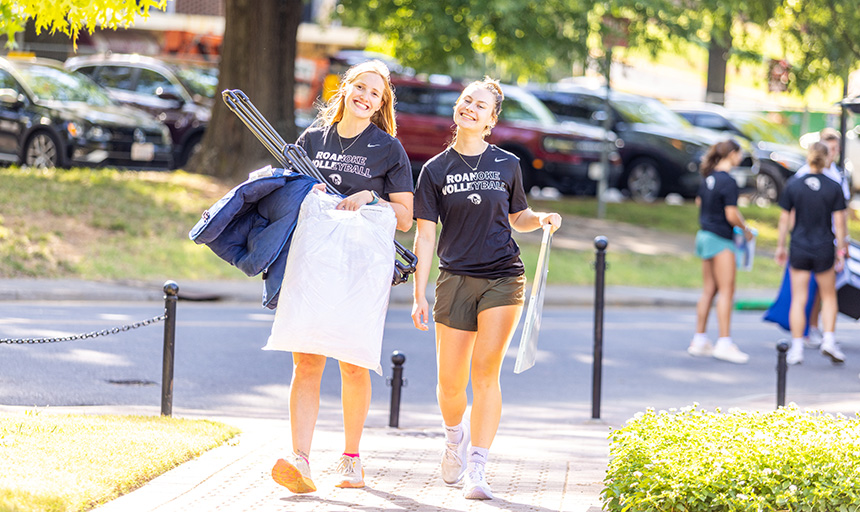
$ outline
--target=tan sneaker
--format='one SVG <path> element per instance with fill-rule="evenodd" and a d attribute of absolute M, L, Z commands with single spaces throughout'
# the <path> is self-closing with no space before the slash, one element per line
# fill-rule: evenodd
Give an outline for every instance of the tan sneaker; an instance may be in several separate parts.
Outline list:
<path fill-rule="evenodd" d="M 364 472 L 361 461 L 359 457 L 352 457 L 343 454 L 336 470 L 339 481 L 335 486 L 341 488 L 362 488 L 365 486 L 364 479 Z"/>
<path fill-rule="evenodd" d="M 313 492 L 317 490 L 311 478 L 311 473 L 308 461 L 303 457 L 293 453 L 291 462 L 284 459 L 278 459 L 271 471 L 272 477 L 275 482 L 298 494 Z"/>

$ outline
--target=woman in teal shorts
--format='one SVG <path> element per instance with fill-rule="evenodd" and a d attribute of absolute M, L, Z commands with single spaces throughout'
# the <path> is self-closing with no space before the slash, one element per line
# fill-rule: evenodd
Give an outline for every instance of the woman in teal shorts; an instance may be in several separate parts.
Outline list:
<path fill-rule="evenodd" d="M 735 345 L 730 335 L 730 326 L 735 284 L 736 264 L 733 237 L 733 227 L 737 226 L 743 229 L 747 238 L 751 240 L 752 234 L 737 207 L 738 186 L 728 172 L 742 161 L 741 147 L 733 140 L 726 140 L 711 147 L 705 156 L 700 168 L 702 178 L 696 200 L 700 209 L 699 218 L 700 228 L 696 236 L 696 254 L 702 259 L 703 291 L 697 305 L 697 319 L 696 332 L 688 349 L 689 355 L 715 358 L 740 364 L 748 362 L 748 356 Z M 719 329 L 719 337 L 716 344 L 712 344 L 706 334 L 708 316 L 715 297 L 717 301 L 716 309 Z"/>

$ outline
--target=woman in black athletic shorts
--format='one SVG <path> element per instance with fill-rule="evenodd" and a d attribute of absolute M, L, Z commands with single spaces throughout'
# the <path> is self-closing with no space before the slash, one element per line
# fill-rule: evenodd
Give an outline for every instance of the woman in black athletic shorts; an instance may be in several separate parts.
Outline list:
<path fill-rule="evenodd" d="M 555 230 L 561 225 L 561 217 L 555 213 L 536 213 L 527 207 L 518 157 L 483 140 L 497 121 L 504 96 L 498 82 L 485 78 L 466 87 L 454 106 L 455 138 L 450 146 L 425 164 L 419 176 L 415 199 L 416 236 L 414 249 L 418 260 L 414 289 L 413 322 L 418 329 L 428 330 L 429 306 L 425 295 L 436 238 L 436 222 L 442 224 L 438 247 L 441 271 L 437 283 L 433 317 L 435 322 L 437 357 L 437 396 L 446 432 L 446 447 L 442 458 L 441 476 L 446 483 L 453 484 L 465 477 L 464 496 L 469 499 L 492 499 L 484 470 L 489 450 L 499 425 L 502 401 L 499 379 L 502 362 L 522 312 L 525 280 L 519 248 L 511 236 L 511 229 L 530 232 L 548 224 Z M 470 427 L 465 418 L 470 371 L 473 396 Z"/>
<path fill-rule="evenodd" d="M 809 150 L 808 159 L 810 173 L 790 180 L 779 201 L 782 210 L 779 222 L 778 246 L 775 255 L 776 262 L 783 266 L 788 260 L 791 285 L 791 304 L 789 314 L 789 322 L 792 340 L 786 359 L 789 364 L 797 364 L 803 361 L 803 336 L 807 321 L 805 312 L 810 276 L 814 272 L 821 301 L 821 317 L 824 331 L 820 352 L 836 363 L 844 362 L 844 355 L 835 342 L 834 333 L 838 309 L 835 285 L 835 270 L 841 270 L 846 252 L 845 213 L 846 204 L 842 189 L 837 183 L 821 174 L 828 164 L 828 146 L 817 141 Z M 789 251 L 786 253 L 786 239 L 793 215 L 793 223 Z M 836 232 L 836 244 L 834 244 L 834 227 Z"/>

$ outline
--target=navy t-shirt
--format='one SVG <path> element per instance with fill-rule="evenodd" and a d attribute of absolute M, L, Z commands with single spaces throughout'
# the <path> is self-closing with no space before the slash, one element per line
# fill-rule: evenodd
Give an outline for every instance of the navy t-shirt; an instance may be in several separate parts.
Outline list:
<path fill-rule="evenodd" d="M 516 156 L 490 144 L 477 163 L 477 156 L 463 157 L 472 165 L 478 164 L 476 171 L 465 164 L 459 153 L 450 147 L 426 162 L 419 176 L 415 194 L 414 217 L 442 223 L 437 252 L 440 260 L 440 268 L 453 274 L 491 279 L 523 275 L 524 271 L 519 249 L 512 236 L 508 215 L 525 210 L 528 206 L 523 186 L 519 160 Z"/>
<path fill-rule="evenodd" d="M 834 239 L 832 228 L 832 213 L 846 208 L 845 199 L 841 187 L 831 179 L 819 174 L 808 174 L 790 180 L 779 201 L 779 206 L 788 211 L 795 210 L 795 220 L 791 235 L 791 246 L 812 250 L 833 245 Z"/>
<path fill-rule="evenodd" d="M 400 142 L 372 123 L 357 137 L 339 139 L 335 124 L 308 129 L 297 138 L 296 144 L 303 147 L 315 165 L 335 188 L 346 196 L 362 190 L 374 190 L 384 199 L 389 200 L 389 193 L 413 192 L 413 182 L 411 168 L 408 157 Z"/>
<path fill-rule="evenodd" d="M 700 226 L 702 230 L 711 232 L 723 238 L 733 239 L 733 228 L 726 218 L 725 211 L 725 206 L 736 206 L 739 192 L 736 181 L 726 171 L 715 171 L 701 180 L 697 195 L 701 200 L 699 218 Z"/>

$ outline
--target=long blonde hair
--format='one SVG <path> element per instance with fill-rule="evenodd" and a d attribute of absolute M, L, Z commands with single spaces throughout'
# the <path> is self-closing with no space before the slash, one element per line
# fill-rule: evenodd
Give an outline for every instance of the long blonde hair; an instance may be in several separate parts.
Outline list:
<path fill-rule="evenodd" d="M 382 101 L 379 109 L 371 118 L 371 122 L 390 135 L 395 137 L 397 131 L 394 111 L 395 99 L 390 78 L 390 71 L 384 63 L 378 60 L 370 60 L 352 66 L 345 72 L 336 92 L 325 105 L 321 108 L 316 124 L 331 125 L 342 120 L 345 107 L 346 88 L 354 82 L 362 73 L 369 72 L 377 74 L 383 79 L 385 86 L 382 92 Z"/>

